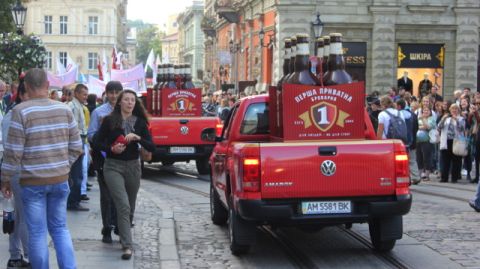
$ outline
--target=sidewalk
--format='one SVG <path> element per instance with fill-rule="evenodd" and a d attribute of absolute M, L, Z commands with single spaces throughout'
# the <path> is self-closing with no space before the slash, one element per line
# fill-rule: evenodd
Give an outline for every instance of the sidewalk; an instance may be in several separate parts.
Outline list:
<path fill-rule="evenodd" d="M 119 237 L 112 233 L 114 244 L 106 244 L 101 242 L 102 237 L 100 233 L 102 225 L 100 207 L 99 187 L 96 178 L 89 178 L 89 182 L 93 184 L 92 190 L 87 193 L 91 200 L 81 203 L 86 207 L 90 208 L 90 212 L 74 212 L 68 211 L 67 215 L 68 221 L 68 225 L 74 245 L 78 269 L 92 269 L 96 268 L 111 269 L 127 269 L 134 268 L 134 264 L 135 254 L 130 261 L 121 260 L 121 246 L 119 243 Z M 0 268 L 6 268 L 6 264 L 9 258 L 8 245 L 8 235 L 0 234 Z M 50 252 L 50 268 L 54 269 L 58 268 L 53 243 L 48 236 L 48 241 Z M 1 195 L 0 202 L 3 201 L 3 195 Z M 135 231 L 131 233 L 135 236 Z"/>

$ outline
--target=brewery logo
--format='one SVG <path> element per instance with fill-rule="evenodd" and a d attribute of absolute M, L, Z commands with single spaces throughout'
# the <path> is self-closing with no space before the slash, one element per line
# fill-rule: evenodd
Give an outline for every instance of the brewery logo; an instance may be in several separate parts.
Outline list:
<path fill-rule="evenodd" d="M 189 101 L 190 100 L 183 98 L 179 98 L 181 99 L 177 99 L 175 103 L 176 107 L 177 110 L 182 113 L 186 111 L 188 107 Z"/>
<path fill-rule="evenodd" d="M 323 101 L 312 106 L 311 105 L 310 111 L 307 111 L 298 116 L 303 120 L 305 130 L 313 125 L 319 130 L 323 132 L 326 132 L 335 125 L 336 125 L 344 129 L 345 125 L 345 120 L 351 115 L 343 111 L 338 109 L 336 105 L 328 102 Z"/>

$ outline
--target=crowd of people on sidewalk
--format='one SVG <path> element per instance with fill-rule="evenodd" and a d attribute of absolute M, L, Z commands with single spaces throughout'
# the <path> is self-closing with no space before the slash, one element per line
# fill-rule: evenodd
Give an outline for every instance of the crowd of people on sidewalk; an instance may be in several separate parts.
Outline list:
<path fill-rule="evenodd" d="M 46 70 L 33 68 L 20 77 L 18 84 L 12 83 L 10 91 L 6 93 L 7 85 L 0 79 L 0 116 L 1 130 L 0 153 L 2 158 L 1 171 L 1 189 L 5 199 L 15 199 L 15 227 L 9 237 L 10 258 L 6 268 L 49 268 L 49 255 L 47 239 L 47 232 L 51 236 L 55 248 L 58 267 L 63 268 L 77 268 L 71 236 L 67 226 L 66 215 L 67 210 L 79 212 L 90 210 L 81 204 L 81 200 L 88 200 L 88 174 L 96 173 L 99 184 L 102 221 L 102 243 L 113 243 L 111 231 L 119 235 L 122 248 L 121 258 L 128 261 L 133 255 L 132 229 L 137 194 L 140 186 L 141 169 L 140 156 L 141 151 L 153 152 L 155 148 L 149 131 L 147 114 L 135 91 L 130 89 L 124 89 L 119 81 L 110 81 L 106 86 L 104 99 L 97 103 L 97 96 L 88 94 L 88 87 L 83 84 L 78 84 L 71 88 L 63 88 L 61 98 L 56 90 L 50 91 Z"/>
<path fill-rule="evenodd" d="M 406 133 L 404 142 L 409 154 L 411 180 L 413 184 L 431 180 L 434 175 L 439 178 L 441 183 L 451 182 L 456 183 L 464 176 L 468 183 L 479 183 L 480 147 L 480 92 L 474 92 L 469 88 L 454 91 L 452 100 L 444 100 L 436 87 L 432 86 L 430 92 L 421 92 L 419 98 L 403 88 L 391 88 L 386 96 L 380 96 L 376 91 L 367 97 L 367 109 L 378 139 L 394 138 L 388 135 L 392 128 L 401 128 L 394 124 L 396 117 L 400 118 L 404 123 Z M 475 211 L 480 212 L 480 186 L 475 197 L 469 204 Z"/>

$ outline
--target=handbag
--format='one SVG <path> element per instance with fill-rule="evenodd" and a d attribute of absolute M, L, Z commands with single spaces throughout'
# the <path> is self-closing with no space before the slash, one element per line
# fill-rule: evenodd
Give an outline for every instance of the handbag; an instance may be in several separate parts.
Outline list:
<path fill-rule="evenodd" d="M 434 128 L 435 129 L 430 130 L 429 133 L 429 142 L 433 144 L 436 144 L 440 142 L 440 134 L 438 130 Z"/>
<path fill-rule="evenodd" d="M 453 146 L 452 150 L 454 155 L 462 157 L 464 157 L 468 155 L 468 142 L 465 136 L 461 135 L 457 136 L 456 136 L 453 141 Z"/>
<path fill-rule="evenodd" d="M 152 153 L 148 151 L 142 147 L 140 149 L 140 156 L 142 161 L 144 161 L 148 162 L 152 160 Z"/>

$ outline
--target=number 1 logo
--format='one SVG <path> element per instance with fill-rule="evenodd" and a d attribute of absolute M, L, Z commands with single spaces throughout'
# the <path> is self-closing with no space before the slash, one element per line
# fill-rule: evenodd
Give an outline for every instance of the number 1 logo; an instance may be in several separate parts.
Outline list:
<path fill-rule="evenodd" d="M 321 102 L 311 107 L 311 117 L 313 122 L 317 128 L 324 132 L 328 131 L 333 125 L 336 121 L 338 115 L 338 111 L 336 106 L 327 102 Z"/>

